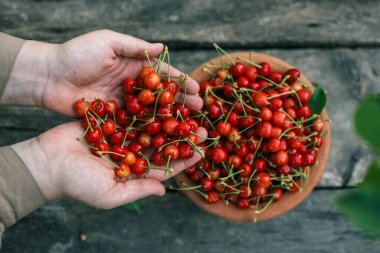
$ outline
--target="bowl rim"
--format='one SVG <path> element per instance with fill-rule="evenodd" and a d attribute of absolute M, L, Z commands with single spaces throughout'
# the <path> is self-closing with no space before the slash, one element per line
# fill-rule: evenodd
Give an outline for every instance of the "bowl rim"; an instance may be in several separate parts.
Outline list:
<path fill-rule="evenodd" d="M 227 205 L 221 200 L 214 204 L 208 204 L 199 194 L 194 191 L 183 191 L 185 195 L 191 199 L 194 203 L 202 209 L 210 213 L 221 217 L 231 221 L 242 222 L 249 222 L 262 221 L 274 218 L 291 210 L 303 201 L 312 191 L 318 182 L 326 166 L 330 147 L 330 124 L 325 124 L 326 134 L 322 137 L 323 141 L 323 145 L 318 154 L 317 164 L 310 168 L 309 180 L 301 193 L 284 193 L 280 201 L 272 203 L 264 212 L 254 215 L 254 209 L 241 209 L 233 204 Z M 237 57 L 250 58 L 255 62 L 267 62 L 271 65 L 272 71 L 283 71 L 294 67 L 288 63 L 278 58 L 263 53 L 249 52 L 235 52 L 228 55 L 236 60 Z M 197 66 L 189 75 L 199 83 L 209 80 L 209 74 L 203 71 L 203 67 L 207 64 L 231 62 L 227 55 L 223 55 L 211 59 Z M 184 171 L 174 177 L 179 187 L 181 182 L 185 182 L 193 186 L 193 183 L 187 176 Z M 302 72 L 300 78 L 307 86 L 307 90 L 312 93 L 314 90 L 313 86 Z M 326 120 L 329 118 L 325 107 L 321 114 L 321 119 Z M 246 66 L 249 66 L 246 62 L 241 62 Z"/>

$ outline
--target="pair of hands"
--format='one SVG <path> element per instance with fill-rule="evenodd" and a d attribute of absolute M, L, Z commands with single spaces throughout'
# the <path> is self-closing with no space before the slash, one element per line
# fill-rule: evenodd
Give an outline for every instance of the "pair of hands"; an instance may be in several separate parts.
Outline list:
<path fill-rule="evenodd" d="M 91 99 L 98 97 L 104 100 L 113 99 L 121 103 L 123 94 L 122 81 L 128 77 L 136 77 L 142 67 L 148 65 L 144 52 L 146 48 L 150 57 L 156 57 L 163 49 L 163 44 L 154 44 L 126 35 L 105 30 L 85 34 L 62 44 L 50 44 L 32 41 L 25 42 L 17 58 L 3 95 L 0 99 L 0 103 L 38 106 L 46 108 L 67 116 L 76 116 L 72 105 L 76 100 L 84 97 Z M 149 195 L 164 195 L 165 189 L 161 182 L 178 173 L 197 162 L 201 157 L 197 152 L 191 159 L 174 161 L 171 166 L 175 169 L 174 174 L 165 176 L 162 171 L 151 170 L 148 178 L 135 178 L 122 183 L 114 181 L 114 173 L 110 164 L 92 155 L 88 149 L 75 139 L 84 132 L 79 122 L 71 122 L 54 128 L 37 137 L 11 146 L 26 164 L 45 197 L 49 200 L 64 198 L 75 199 L 93 206 L 101 208 L 112 208 Z M 193 110 L 201 109 L 203 102 L 196 94 L 200 86 L 190 78 L 188 82 L 187 94 L 185 103 Z M 178 76 L 182 73 L 171 67 L 171 74 Z M 204 136 L 208 133 L 201 127 L 197 134 Z"/>

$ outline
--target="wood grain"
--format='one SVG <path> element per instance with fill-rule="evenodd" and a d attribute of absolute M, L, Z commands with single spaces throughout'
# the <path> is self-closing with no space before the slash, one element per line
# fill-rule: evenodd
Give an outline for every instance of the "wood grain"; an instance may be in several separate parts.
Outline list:
<path fill-rule="evenodd" d="M 158 1 L 140 0 L 117 0 L 113 1 L 87 0 L 64 1 L 18 0 L 1 0 L 0 5 L 0 28 L 4 32 L 25 38 L 57 42 L 61 42 L 82 34 L 89 31 L 106 28 L 136 36 L 151 41 L 159 41 L 167 44 L 172 48 L 211 48 L 211 42 L 220 42 L 224 47 L 235 48 L 267 48 L 344 47 L 371 47 L 380 45 L 379 13 L 380 1 L 366 1 L 350 0 L 342 2 L 325 0 L 317 1 L 287 0 L 258 1 L 202 0 L 185 1 L 167 0 Z"/>

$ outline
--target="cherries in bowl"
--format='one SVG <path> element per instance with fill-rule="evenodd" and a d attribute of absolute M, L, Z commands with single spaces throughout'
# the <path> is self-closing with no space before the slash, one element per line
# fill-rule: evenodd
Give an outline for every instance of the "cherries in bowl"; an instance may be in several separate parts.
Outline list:
<path fill-rule="evenodd" d="M 314 91 L 313 86 L 301 72 L 289 64 L 277 58 L 265 54 L 257 53 L 239 52 L 214 58 L 199 66 L 189 75 L 201 85 L 200 94 L 205 102 L 202 110 L 189 116 L 208 130 L 208 140 L 203 144 L 205 158 L 176 177 L 177 184 L 192 201 L 207 212 L 235 221 L 248 222 L 271 219 L 292 209 L 308 196 L 317 183 L 327 163 L 330 142 L 328 118 L 325 108 L 320 115 L 313 115 L 308 103 Z"/>

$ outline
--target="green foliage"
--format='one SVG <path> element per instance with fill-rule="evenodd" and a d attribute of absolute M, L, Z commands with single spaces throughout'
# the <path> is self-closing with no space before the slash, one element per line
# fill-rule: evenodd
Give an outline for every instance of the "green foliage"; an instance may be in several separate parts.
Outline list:
<path fill-rule="evenodd" d="M 310 98 L 308 103 L 311 109 L 311 115 L 318 114 L 318 115 L 321 114 L 321 113 L 324 108 L 326 104 L 326 93 L 324 89 L 319 85 L 318 84 L 315 88 L 314 92 Z"/>
<path fill-rule="evenodd" d="M 380 237 L 380 220 L 379 216 L 380 212 L 380 158 L 376 157 L 369 167 L 366 175 L 362 183 L 358 185 L 357 189 L 348 192 L 338 198 L 337 202 L 342 211 L 348 216 L 353 223 L 367 231 Z M 354 116 L 354 126 L 358 135 L 363 141 L 366 144 L 378 154 L 380 154 L 380 117 L 378 117 L 380 110 L 380 96 L 369 96 L 358 104 Z"/>
<path fill-rule="evenodd" d="M 137 201 L 130 203 L 122 206 L 123 208 L 134 211 L 135 213 L 140 214 L 141 210 L 140 205 Z"/>

